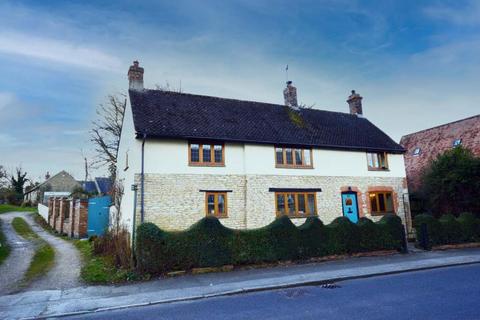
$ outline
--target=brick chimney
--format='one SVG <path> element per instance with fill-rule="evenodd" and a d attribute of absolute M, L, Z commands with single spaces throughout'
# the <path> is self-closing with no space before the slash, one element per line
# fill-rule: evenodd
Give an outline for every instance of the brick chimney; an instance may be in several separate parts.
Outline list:
<path fill-rule="evenodd" d="M 45 180 L 51 179 L 50 178 L 51 176 L 50 175 L 48 170 L 45 176 Z"/>
<path fill-rule="evenodd" d="M 129 88 L 131 90 L 142 90 L 144 89 L 143 76 L 144 72 L 144 68 L 140 67 L 139 66 L 139 62 L 137 61 L 133 61 L 133 65 L 131 66 L 130 67 L 128 72 Z"/>
<path fill-rule="evenodd" d="M 362 106 L 362 99 L 363 99 L 359 94 L 355 92 L 356 91 L 352 89 L 351 94 L 348 98 L 347 103 L 349 104 L 350 114 L 361 116 L 363 115 Z"/>
<path fill-rule="evenodd" d="M 287 85 L 283 92 L 284 96 L 285 105 L 292 108 L 293 109 L 297 110 L 299 109 L 297 99 L 297 88 L 292 85 L 292 81 L 287 81 Z"/>

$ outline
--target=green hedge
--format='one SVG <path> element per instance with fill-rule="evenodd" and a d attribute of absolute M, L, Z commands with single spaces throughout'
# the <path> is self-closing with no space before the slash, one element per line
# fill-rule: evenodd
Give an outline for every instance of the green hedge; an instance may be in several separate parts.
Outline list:
<path fill-rule="evenodd" d="M 251 230 L 232 230 L 222 225 L 219 220 L 213 217 L 205 217 L 185 231 L 179 232 L 165 232 L 152 223 L 144 223 L 137 228 L 136 248 L 137 266 L 140 271 L 155 274 L 176 270 L 186 270 L 197 267 L 216 267 L 229 264 L 240 265 L 303 259 L 328 255 L 362 252 L 376 250 L 403 250 L 403 226 L 399 217 L 394 215 L 386 215 L 377 224 L 365 218 L 360 219 L 359 224 L 354 224 L 344 217 L 337 218 L 330 225 L 325 225 L 317 218 L 308 218 L 303 225 L 296 227 L 288 217 L 280 217 L 265 227 Z"/>
<path fill-rule="evenodd" d="M 475 217 L 472 213 L 463 213 L 457 218 L 450 214 L 444 215 L 437 219 L 430 215 L 426 214 L 417 215 L 414 220 L 414 225 L 416 233 L 417 244 L 420 244 L 420 239 L 422 238 L 421 227 L 422 224 L 426 224 L 429 241 L 429 246 L 451 244 L 458 244 L 468 242 L 476 242 L 480 241 L 480 220 Z"/>

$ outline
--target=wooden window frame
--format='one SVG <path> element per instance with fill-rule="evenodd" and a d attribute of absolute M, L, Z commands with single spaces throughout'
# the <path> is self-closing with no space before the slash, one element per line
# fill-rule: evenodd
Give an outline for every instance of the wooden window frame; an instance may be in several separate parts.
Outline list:
<path fill-rule="evenodd" d="M 368 196 L 368 200 L 370 203 L 370 214 L 373 216 L 382 216 L 386 214 L 391 213 L 395 214 L 395 208 L 394 193 L 391 191 L 370 191 Z M 371 195 L 374 194 L 376 199 L 377 208 L 380 209 L 380 205 L 379 194 L 383 194 L 385 203 L 385 211 L 373 211 L 373 208 L 370 201 L 371 201 Z M 385 196 L 390 193 L 392 204 L 392 211 L 386 211 L 387 207 L 386 202 L 387 197 Z"/>
<path fill-rule="evenodd" d="M 213 216 L 219 218 L 227 218 L 228 216 L 228 205 L 227 192 L 218 192 L 208 191 L 210 192 L 205 192 L 205 210 L 206 216 Z M 224 213 L 220 214 L 219 212 L 218 214 L 218 197 L 219 195 L 223 195 L 225 200 L 224 207 Z M 214 214 L 211 214 L 208 209 L 208 197 L 211 195 L 215 196 L 214 197 Z"/>
<path fill-rule="evenodd" d="M 276 168 L 303 169 L 313 169 L 313 149 L 311 148 L 300 148 L 285 146 L 274 146 L 274 154 L 275 166 Z M 305 163 L 305 150 L 309 150 L 310 152 L 310 165 L 303 164 L 299 165 L 296 164 L 296 150 L 301 150 L 301 154 L 302 162 Z M 287 164 L 286 149 L 291 149 L 292 151 L 292 164 Z M 279 164 L 277 161 L 277 151 L 278 147 L 282 149 L 282 154 L 283 164 Z"/>
<path fill-rule="evenodd" d="M 367 166 L 369 171 L 389 171 L 388 154 L 387 152 L 367 152 L 366 155 L 367 162 Z M 383 154 L 383 155 L 385 159 L 385 163 L 384 167 L 374 167 L 370 166 L 369 159 L 369 154 L 375 155 L 377 156 L 377 160 L 379 163 L 378 159 L 378 155 Z"/>
<path fill-rule="evenodd" d="M 197 142 L 193 141 L 188 143 L 188 156 L 189 166 L 197 166 L 218 167 L 225 167 L 225 144 L 216 142 Z M 195 144 L 199 145 L 199 162 L 193 162 L 191 156 L 191 144 Z M 203 162 L 203 145 L 210 145 L 210 156 L 211 162 Z M 222 145 L 222 162 L 215 162 L 215 153 L 214 146 L 217 145 Z"/>
<path fill-rule="evenodd" d="M 275 212 L 277 217 L 285 215 L 291 218 L 305 218 L 314 216 L 318 216 L 317 197 L 315 192 L 275 192 Z M 295 199 L 295 211 L 292 215 L 287 211 L 288 205 L 287 195 L 293 194 Z M 298 195 L 303 195 L 306 200 L 305 205 L 306 213 L 300 213 L 298 207 L 299 202 L 298 201 Z M 285 213 L 278 211 L 278 196 L 283 196 L 284 200 L 285 208 Z M 314 199 L 314 213 L 309 212 L 308 201 L 308 195 L 313 195 Z"/>

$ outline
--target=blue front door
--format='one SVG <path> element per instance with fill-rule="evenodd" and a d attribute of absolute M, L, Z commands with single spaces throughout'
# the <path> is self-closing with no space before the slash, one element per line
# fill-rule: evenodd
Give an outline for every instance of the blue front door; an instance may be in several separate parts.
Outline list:
<path fill-rule="evenodd" d="M 353 192 L 348 192 L 350 193 L 342 193 L 342 201 L 343 215 L 348 218 L 351 222 L 356 223 L 358 222 L 358 217 L 357 198 L 357 194 Z"/>

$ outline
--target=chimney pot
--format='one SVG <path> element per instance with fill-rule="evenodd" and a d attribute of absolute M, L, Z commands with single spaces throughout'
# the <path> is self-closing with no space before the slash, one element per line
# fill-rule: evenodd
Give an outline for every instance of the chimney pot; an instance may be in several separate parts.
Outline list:
<path fill-rule="evenodd" d="M 363 97 L 362 97 L 357 93 L 353 90 L 352 90 L 350 95 L 347 100 L 348 105 L 349 103 L 350 114 L 353 114 L 358 116 L 362 116 L 363 114 L 362 105 L 362 101 Z"/>
<path fill-rule="evenodd" d="M 287 87 L 283 90 L 284 96 L 284 101 L 286 106 L 290 107 L 295 110 L 299 110 L 297 99 L 297 88 L 292 85 L 292 81 L 287 81 Z"/>
<path fill-rule="evenodd" d="M 144 68 L 140 67 L 139 68 L 139 63 L 136 59 L 130 67 L 128 72 L 129 88 L 131 90 L 142 90 L 144 89 L 143 76 L 144 72 Z"/>

